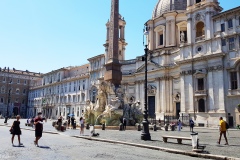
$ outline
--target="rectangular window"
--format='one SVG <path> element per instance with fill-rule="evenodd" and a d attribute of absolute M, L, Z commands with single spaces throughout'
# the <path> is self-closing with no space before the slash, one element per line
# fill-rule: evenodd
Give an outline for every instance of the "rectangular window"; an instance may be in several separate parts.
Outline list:
<path fill-rule="evenodd" d="M 231 89 L 237 89 L 238 88 L 237 83 L 237 72 L 230 72 L 230 77 L 231 75 L 230 79 L 231 77 Z"/>
<path fill-rule="evenodd" d="M 18 79 L 17 81 L 18 85 L 20 83 L 20 79 Z"/>
<path fill-rule="evenodd" d="M 221 32 L 225 32 L 225 24 L 223 24 L 225 23 L 221 24 Z"/>
<path fill-rule="evenodd" d="M 162 33 L 159 37 L 159 45 L 163 45 L 163 35 Z"/>
<path fill-rule="evenodd" d="M 240 35 L 238 36 L 239 38 L 238 37 L 239 44 L 239 49 L 240 47 Z"/>
<path fill-rule="evenodd" d="M 4 102 L 3 98 L 1 98 L 0 103 L 3 103 Z"/>
<path fill-rule="evenodd" d="M 231 50 L 235 49 L 234 38 L 235 37 L 232 37 L 228 39 L 229 43 L 229 50 Z"/>
<path fill-rule="evenodd" d="M 204 80 L 205 79 L 202 78 L 198 79 L 198 90 L 204 90 Z"/>
<path fill-rule="evenodd" d="M 233 26 L 232 19 L 229 19 L 228 22 L 228 28 L 232 28 Z"/>
<path fill-rule="evenodd" d="M 226 46 L 226 39 L 222 39 L 221 42 L 222 46 Z"/>

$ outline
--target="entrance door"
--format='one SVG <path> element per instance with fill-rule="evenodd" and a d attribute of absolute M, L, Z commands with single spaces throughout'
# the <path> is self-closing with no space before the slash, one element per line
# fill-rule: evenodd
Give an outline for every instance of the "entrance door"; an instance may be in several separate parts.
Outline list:
<path fill-rule="evenodd" d="M 14 107 L 13 111 L 14 115 L 14 116 L 18 115 L 18 107 Z"/>
<path fill-rule="evenodd" d="M 228 121 L 229 127 L 233 127 L 234 123 L 233 125 L 233 116 L 229 116 L 228 119 Z"/>
<path fill-rule="evenodd" d="M 178 120 L 179 118 L 179 113 L 181 112 L 180 109 L 180 102 L 177 102 L 176 105 L 176 116 Z"/>
<path fill-rule="evenodd" d="M 148 99 L 148 107 L 149 117 L 151 118 L 155 118 L 155 96 L 149 96 Z"/>

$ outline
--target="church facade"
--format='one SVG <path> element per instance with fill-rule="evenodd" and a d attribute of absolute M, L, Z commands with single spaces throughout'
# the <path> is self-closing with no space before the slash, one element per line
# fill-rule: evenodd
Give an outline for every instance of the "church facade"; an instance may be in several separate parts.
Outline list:
<path fill-rule="evenodd" d="M 165 115 L 179 116 L 186 115 L 190 115 L 195 121 L 197 125 L 206 126 L 217 126 L 220 115 L 229 121 L 230 127 L 240 123 L 240 113 L 237 108 L 240 103 L 240 15 L 240 6 L 223 12 L 219 4 L 218 0 L 159 0 L 153 11 L 152 18 L 145 23 L 148 33 L 146 39 L 149 50 L 147 61 L 148 75 L 148 102 L 149 116 L 163 120 Z M 55 118 L 60 115 L 65 116 L 70 113 L 74 113 L 78 117 L 82 116 L 86 102 L 90 100 L 93 104 L 96 100 L 98 83 L 103 80 L 105 70 L 104 66 L 107 60 L 108 54 L 108 45 L 111 40 L 107 22 L 107 36 L 105 45 L 105 53 L 88 59 L 90 63 L 83 66 L 64 68 L 45 74 L 39 79 L 39 83 L 31 89 L 29 98 L 31 114 L 45 110 L 49 118 Z M 121 87 L 124 91 L 127 101 L 139 101 L 143 109 L 144 99 L 144 70 L 145 66 L 142 60 L 142 55 L 131 60 L 125 60 L 125 48 L 127 44 L 125 40 L 124 32 L 126 21 L 119 15 L 119 57 L 121 65 L 122 76 Z M 45 83 L 47 78 L 51 83 Z M 66 86 L 66 90 L 62 89 Z"/>

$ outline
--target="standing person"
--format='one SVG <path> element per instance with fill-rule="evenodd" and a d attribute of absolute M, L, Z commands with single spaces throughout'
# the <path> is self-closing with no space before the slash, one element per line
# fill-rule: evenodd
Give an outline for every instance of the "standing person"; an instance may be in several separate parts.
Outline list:
<path fill-rule="evenodd" d="M 58 119 L 57 123 L 58 125 L 58 129 L 56 129 L 60 131 L 61 129 L 63 117 L 61 115 Z"/>
<path fill-rule="evenodd" d="M 190 132 L 193 132 L 194 122 L 191 117 L 189 121 L 190 128 Z"/>
<path fill-rule="evenodd" d="M 68 128 L 69 130 L 70 124 L 70 117 L 69 115 L 67 119 Z"/>
<path fill-rule="evenodd" d="M 84 132 L 84 121 L 83 117 L 80 117 L 80 136 L 82 134 L 83 136 Z"/>
<path fill-rule="evenodd" d="M 42 114 L 43 113 L 39 112 L 37 117 L 36 117 L 34 121 L 35 129 L 35 134 L 36 140 L 35 138 L 34 144 L 38 147 L 39 147 L 38 142 L 38 140 L 42 137 L 43 127 L 43 120 L 45 119 L 42 118 Z"/>
<path fill-rule="evenodd" d="M 14 143 L 13 143 L 15 135 L 18 135 L 18 138 L 19 146 L 23 145 L 20 141 L 21 130 L 20 127 L 20 123 L 19 118 L 20 120 L 20 115 L 17 115 L 16 118 L 17 120 L 13 122 L 13 124 L 10 130 L 12 130 L 11 135 L 12 133 L 12 139 L 11 137 L 12 142 L 12 146 L 14 146 Z"/>
<path fill-rule="evenodd" d="M 123 130 L 126 130 L 126 125 L 127 121 L 126 123 L 126 118 L 123 118 Z"/>
<path fill-rule="evenodd" d="M 71 118 L 71 123 L 72 129 L 75 129 L 74 124 L 75 119 L 73 115 Z"/>
<path fill-rule="evenodd" d="M 178 131 L 181 131 L 182 124 L 180 118 L 178 121 Z"/>
<path fill-rule="evenodd" d="M 221 116 L 219 119 L 219 130 L 220 132 L 219 141 L 216 143 L 220 144 L 222 135 L 223 133 L 226 142 L 225 145 L 228 145 L 228 141 L 226 136 L 226 132 L 227 128 L 226 127 L 226 123 Z"/>

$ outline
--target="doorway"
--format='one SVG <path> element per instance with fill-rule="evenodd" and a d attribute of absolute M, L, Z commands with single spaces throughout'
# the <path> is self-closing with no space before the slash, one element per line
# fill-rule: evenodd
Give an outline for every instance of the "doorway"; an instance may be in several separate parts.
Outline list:
<path fill-rule="evenodd" d="M 148 96 L 148 107 L 149 117 L 151 118 L 155 118 L 155 96 Z"/>
<path fill-rule="evenodd" d="M 179 119 L 179 113 L 181 112 L 180 107 L 180 102 L 177 102 L 176 105 L 176 115 L 174 115 L 178 118 L 176 119 Z"/>
<path fill-rule="evenodd" d="M 233 127 L 234 126 L 233 121 L 233 116 L 228 116 L 228 121 L 229 127 Z"/>

